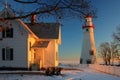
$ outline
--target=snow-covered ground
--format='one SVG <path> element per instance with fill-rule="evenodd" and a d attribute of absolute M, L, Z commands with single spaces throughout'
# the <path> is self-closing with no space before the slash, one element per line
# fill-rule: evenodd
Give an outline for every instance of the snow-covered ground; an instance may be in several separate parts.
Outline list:
<path fill-rule="evenodd" d="M 64 70 L 62 71 L 62 75 L 58 76 L 53 75 L 55 76 L 48 76 L 36 74 L 0 74 L 0 80 L 120 80 L 120 77 L 115 76 L 99 72 L 100 71 L 90 70 L 92 69 L 85 67 L 81 67 L 83 68 L 77 68 L 77 70 L 68 70 Z M 73 67 L 75 66 L 71 66 L 67 68 L 69 68 L 70 69 L 70 67 L 72 68 L 71 69 L 78 67 L 77 66 Z"/>

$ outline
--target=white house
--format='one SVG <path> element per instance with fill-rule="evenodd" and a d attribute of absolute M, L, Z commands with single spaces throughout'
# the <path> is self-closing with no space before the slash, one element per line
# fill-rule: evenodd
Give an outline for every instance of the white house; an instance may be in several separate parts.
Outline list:
<path fill-rule="evenodd" d="M 12 10 L 6 7 L 3 11 L 0 12 L 0 69 L 30 69 L 32 65 L 36 65 L 40 66 L 38 67 L 39 69 L 49 67 L 54 67 L 58 66 L 58 48 L 61 43 L 61 35 L 60 24 L 58 23 L 36 23 L 35 18 L 37 16 L 33 15 L 31 19 L 31 23 L 24 23 L 21 19 L 5 20 L 4 21 L 4 17 L 14 17 L 15 15 L 12 11 Z"/>

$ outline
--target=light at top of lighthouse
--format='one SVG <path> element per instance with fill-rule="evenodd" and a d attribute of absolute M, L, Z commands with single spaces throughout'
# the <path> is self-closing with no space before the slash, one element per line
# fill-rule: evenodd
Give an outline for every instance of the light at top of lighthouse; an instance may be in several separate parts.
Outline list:
<path fill-rule="evenodd" d="M 85 28 L 94 28 L 94 26 L 92 22 L 92 16 L 91 15 L 87 15 L 85 18 L 85 20 L 84 24 L 82 28 L 84 29 Z"/>
<path fill-rule="evenodd" d="M 87 18 L 91 18 L 93 17 L 89 14 L 85 17 Z"/>
<path fill-rule="evenodd" d="M 88 15 L 85 17 L 86 21 L 87 22 L 92 22 L 92 16 L 90 15 Z"/>

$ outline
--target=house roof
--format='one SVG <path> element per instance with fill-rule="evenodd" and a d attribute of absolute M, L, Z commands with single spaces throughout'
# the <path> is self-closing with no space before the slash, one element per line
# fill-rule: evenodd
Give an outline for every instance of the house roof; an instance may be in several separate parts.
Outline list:
<path fill-rule="evenodd" d="M 32 24 L 30 23 L 26 23 L 27 25 L 33 33 L 41 39 L 58 39 L 59 37 L 59 23 L 36 23 Z"/>
<path fill-rule="evenodd" d="M 59 25 L 61 24 L 57 23 L 33 23 L 35 24 L 30 23 L 26 23 L 27 26 L 26 27 L 27 30 L 31 31 L 34 35 L 40 39 L 58 39 L 59 37 L 59 28 L 60 26 Z M 0 18 L 9 17 L 15 17 L 15 15 L 11 9 L 7 7 L 8 8 L 5 7 L 1 13 L 0 11 Z"/>
<path fill-rule="evenodd" d="M 15 15 L 11 9 L 9 8 L 4 8 L 0 13 L 0 18 L 3 18 L 6 17 L 4 18 L 9 17 L 15 17 Z"/>
<path fill-rule="evenodd" d="M 47 48 L 47 47 L 49 43 L 49 41 L 38 41 L 34 43 L 32 47 L 33 48 Z"/>

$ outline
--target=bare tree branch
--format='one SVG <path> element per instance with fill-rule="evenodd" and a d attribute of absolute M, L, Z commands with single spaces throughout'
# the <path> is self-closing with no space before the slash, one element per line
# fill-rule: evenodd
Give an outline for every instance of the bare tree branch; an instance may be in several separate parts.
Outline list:
<path fill-rule="evenodd" d="M 28 4 L 37 3 L 38 0 L 13 0 L 20 3 Z"/>
<path fill-rule="evenodd" d="M 116 32 L 112 33 L 114 34 L 112 35 L 114 40 L 118 42 L 120 42 L 120 24 L 117 28 Z"/>
<path fill-rule="evenodd" d="M 14 11 L 16 15 L 15 17 L 5 17 L 4 19 L 8 20 L 22 18 L 27 18 L 34 14 L 38 16 L 41 16 L 46 17 L 47 15 L 51 17 L 52 16 L 63 19 L 66 18 L 75 17 L 79 19 L 83 19 L 87 14 L 91 14 L 91 16 L 95 17 L 96 15 L 96 9 L 95 11 L 94 7 L 92 7 L 90 0 L 13 0 L 18 3 L 15 4 L 22 4 L 20 5 L 24 4 L 24 6 L 30 5 L 33 6 L 37 6 L 32 10 L 29 9 L 31 8 L 26 9 L 30 12 L 26 12 L 23 8 L 22 12 L 23 11 L 22 13 L 21 10 L 14 9 Z"/>

